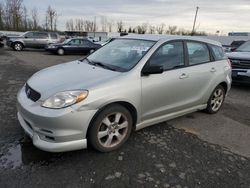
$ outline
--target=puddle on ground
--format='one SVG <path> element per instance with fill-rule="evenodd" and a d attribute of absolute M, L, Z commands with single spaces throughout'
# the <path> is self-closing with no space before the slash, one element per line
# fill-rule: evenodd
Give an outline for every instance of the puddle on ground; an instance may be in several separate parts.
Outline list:
<path fill-rule="evenodd" d="M 4 168 L 13 169 L 23 166 L 28 165 L 33 165 L 38 164 L 42 166 L 47 165 L 53 162 L 57 161 L 61 159 L 63 154 L 61 153 L 50 153 L 42 151 L 34 147 L 31 141 L 29 140 L 30 141 L 25 140 L 25 141 L 21 140 L 21 141 L 10 144 L 0 150 L 0 168 Z"/>

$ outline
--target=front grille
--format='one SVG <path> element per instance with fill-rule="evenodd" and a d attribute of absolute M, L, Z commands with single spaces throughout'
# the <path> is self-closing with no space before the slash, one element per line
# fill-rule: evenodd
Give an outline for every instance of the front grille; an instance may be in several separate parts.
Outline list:
<path fill-rule="evenodd" d="M 231 63 L 233 69 L 250 69 L 250 60 L 246 60 L 236 59 L 230 59 Z"/>
<path fill-rule="evenodd" d="M 41 96 L 40 93 L 31 88 L 27 83 L 25 86 L 25 92 L 28 98 L 35 102 L 40 99 Z"/>

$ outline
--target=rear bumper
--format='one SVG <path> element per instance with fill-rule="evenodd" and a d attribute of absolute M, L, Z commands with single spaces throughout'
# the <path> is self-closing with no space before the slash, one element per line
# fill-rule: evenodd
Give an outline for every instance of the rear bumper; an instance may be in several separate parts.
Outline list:
<path fill-rule="evenodd" d="M 234 83 L 241 83 L 250 84 L 250 69 L 233 69 L 232 72 L 232 79 Z"/>

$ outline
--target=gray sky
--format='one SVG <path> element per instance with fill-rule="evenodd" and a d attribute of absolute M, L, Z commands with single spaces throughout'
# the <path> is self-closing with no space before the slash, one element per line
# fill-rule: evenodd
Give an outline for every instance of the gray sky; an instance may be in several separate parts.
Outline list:
<path fill-rule="evenodd" d="M 147 23 L 155 25 L 162 23 L 169 25 L 174 25 L 191 31 L 196 6 L 199 6 L 200 8 L 197 20 L 197 31 L 206 31 L 214 34 L 218 29 L 224 34 L 231 31 L 250 31 L 250 0 L 171 0 L 103 0 L 24 0 L 24 4 L 28 9 L 32 9 L 33 7 L 37 7 L 39 11 L 40 23 L 44 21 L 45 11 L 49 5 L 56 9 L 60 16 L 59 19 L 59 29 L 64 30 L 66 20 L 72 18 L 79 18 L 94 19 L 94 16 L 97 16 L 97 20 L 102 16 L 106 16 L 108 20 L 112 20 L 115 22 L 118 20 L 123 20 L 126 26 L 135 26 L 138 24 L 147 22 Z"/>

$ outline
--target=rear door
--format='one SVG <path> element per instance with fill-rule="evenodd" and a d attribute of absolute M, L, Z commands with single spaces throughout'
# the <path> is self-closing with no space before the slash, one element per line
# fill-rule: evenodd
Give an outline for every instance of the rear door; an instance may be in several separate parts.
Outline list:
<path fill-rule="evenodd" d="M 208 45 L 205 43 L 194 41 L 186 41 L 185 43 L 187 62 L 188 60 L 188 66 L 185 71 L 185 73 L 187 77 L 186 79 L 186 83 L 190 89 L 188 91 L 186 94 L 187 102 L 187 107 L 191 107 L 197 105 L 203 104 L 207 102 L 204 96 L 207 96 L 207 93 L 212 91 L 210 91 L 213 86 L 214 82 L 213 81 L 216 77 L 216 68 L 213 63 L 213 58 L 209 49 Z"/>
<path fill-rule="evenodd" d="M 92 49 L 94 49 L 93 43 L 86 39 L 84 39 L 82 40 L 81 49 L 82 54 L 83 53 L 87 53 Z"/>
<path fill-rule="evenodd" d="M 48 33 L 44 32 L 34 32 L 34 47 L 39 48 L 43 48 L 48 44 L 49 38 Z"/>

